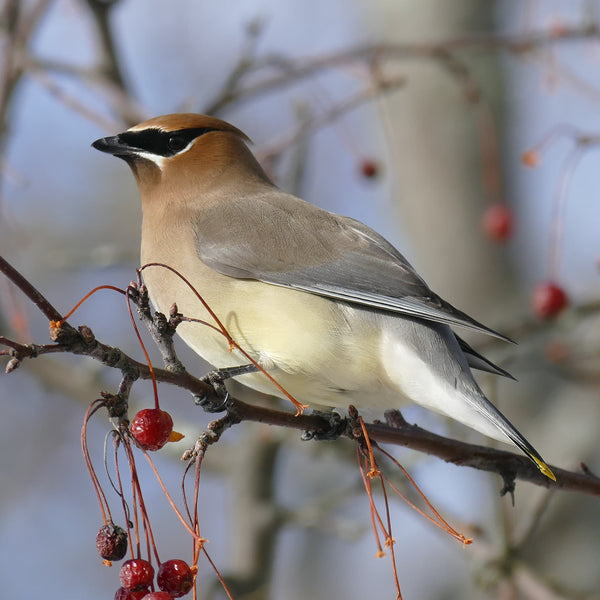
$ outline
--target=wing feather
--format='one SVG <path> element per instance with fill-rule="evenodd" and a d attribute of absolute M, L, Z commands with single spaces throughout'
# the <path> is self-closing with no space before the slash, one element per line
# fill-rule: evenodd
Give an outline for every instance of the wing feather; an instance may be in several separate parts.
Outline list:
<path fill-rule="evenodd" d="M 262 195 L 236 199 L 205 210 L 195 224 L 198 253 L 203 262 L 220 273 L 233 277 L 254 279 L 275 285 L 287 287 L 366 307 L 472 329 L 503 339 L 508 338 L 478 322 L 442 299 L 431 290 L 406 259 L 384 238 L 360 222 L 328 212 L 273 188 Z"/>

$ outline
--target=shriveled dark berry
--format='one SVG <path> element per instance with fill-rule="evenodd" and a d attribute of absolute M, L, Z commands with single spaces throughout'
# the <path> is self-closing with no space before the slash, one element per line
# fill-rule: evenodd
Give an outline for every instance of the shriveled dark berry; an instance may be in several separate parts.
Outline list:
<path fill-rule="evenodd" d="M 97 549 L 101 557 L 107 560 L 114 561 L 121 560 L 127 552 L 127 532 L 119 526 L 112 523 L 108 523 L 99 529 L 96 539 Z"/>

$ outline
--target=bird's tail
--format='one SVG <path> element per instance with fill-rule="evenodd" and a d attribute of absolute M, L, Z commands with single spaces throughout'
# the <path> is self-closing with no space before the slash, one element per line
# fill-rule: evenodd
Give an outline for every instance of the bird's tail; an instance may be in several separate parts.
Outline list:
<path fill-rule="evenodd" d="M 556 482 L 556 478 L 554 474 L 539 454 L 518 432 L 518 431 L 511 426 L 514 431 L 508 431 L 503 428 L 504 432 L 518 448 L 524 452 L 536 465 L 543 475 Z"/>
<path fill-rule="evenodd" d="M 527 456 L 533 461 L 542 474 L 554 481 L 556 481 L 555 475 L 532 445 L 526 439 L 490 401 L 482 395 L 476 402 L 470 399 L 471 405 L 493 425 L 498 430 L 512 442 Z"/>

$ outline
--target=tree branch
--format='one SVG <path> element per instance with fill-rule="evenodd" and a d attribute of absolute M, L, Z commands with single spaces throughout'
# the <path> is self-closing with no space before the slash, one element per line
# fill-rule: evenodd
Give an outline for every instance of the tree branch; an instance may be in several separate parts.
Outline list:
<path fill-rule="evenodd" d="M 512 53 L 521 54 L 561 42 L 565 42 L 597 38 L 600 34 L 598 24 L 591 22 L 574 27 L 566 27 L 557 33 L 549 29 L 524 33 L 517 35 L 506 35 L 487 32 L 483 34 L 473 34 L 434 42 L 416 43 L 387 43 L 363 45 L 302 60 L 293 60 L 271 55 L 261 60 L 256 59 L 251 66 L 246 64 L 244 69 L 239 71 L 236 86 L 229 84 L 225 92 L 205 109 L 209 114 L 216 114 L 238 102 L 278 89 L 307 78 L 325 69 L 337 69 L 358 63 L 365 64 L 388 60 L 408 60 L 421 59 L 438 60 L 446 63 L 450 54 L 458 53 L 505 50 Z M 274 69 L 278 70 L 275 74 L 267 76 L 261 80 L 243 86 L 240 81 L 245 77 Z"/>
<path fill-rule="evenodd" d="M 60 321 L 63 317 L 46 298 L 20 273 L 0 255 L 0 273 L 2 273 L 19 288 L 50 321 Z"/>
<path fill-rule="evenodd" d="M 556 483 L 543 476 L 526 457 L 509 452 L 466 443 L 444 437 L 407 423 L 393 411 L 387 414 L 388 423 L 375 423 L 367 425 L 367 430 L 372 439 L 378 442 L 399 445 L 432 455 L 459 466 L 466 466 L 499 474 L 505 482 L 505 489 L 509 489 L 515 479 L 526 481 L 551 489 L 559 489 L 600 496 L 600 479 L 585 469 L 581 474 L 550 466 L 558 479 Z M 152 379 L 148 365 L 137 361 L 117 348 L 98 341 L 86 325 L 76 329 L 66 324 L 53 330 L 53 338 L 58 343 L 46 345 L 22 344 L 0 336 L 0 344 L 10 348 L 0 354 L 12 357 L 6 370 L 13 371 L 24 358 L 35 358 L 44 354 L 61 352 L 88 356 L 110 367 L 119 369 L 131 381 L 137 379 Z M 331 425 L 321 416 L 314 414 L 296 416 L 294 413 L 248 404 L 232 397 L 227 404 L 227 411 L 232 423 L 250 421 L 300 430 L 327 431 Z M 174 385 L 218 404 L 222 400 L 212 386 L 184 370 L 153 369 L 157 382 Z M 54 321 L 61 321 L 61 315 L 36 288 L 0 255 L 0 271 L 27 295 L 46 317 Z"/>

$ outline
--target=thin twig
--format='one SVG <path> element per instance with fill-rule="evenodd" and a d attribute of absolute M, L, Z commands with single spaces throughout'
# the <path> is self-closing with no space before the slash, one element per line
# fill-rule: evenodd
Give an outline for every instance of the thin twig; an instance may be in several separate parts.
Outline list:
<path fill-rule="evenodd" d="M 393 91 L 404 85 L 406 80 L 403 76 L 392 80 L 386 81 L 376 86 L 371 86 L 353 95 L 321 114 L 304 120 L 295 128 L 293 132 L 275 141 L 257 155 L 260 161 L 267 161 L 281 153 L 284 148 L 290 147 L 306 137 L 320 130 L 327 125 L 337 120 L 345 114 L 387 92 Z"/>
<path fill-rule="evenodd" d="M 459 466 L 466 466 L 500 474 L 506 483 L 518 478 L 548 488 L 574 491 L 600 496 L 600 479 L 585 473 L 575 473 L 551 466 L 557 478 L 556 484 L 544 477 L 526 457 L 508 452 L 461 442 L 431 433 L 414 425 L 403 424 L 397 420 L 396 427 L 380 423 L 366 425 L 370 437 L 378 442 L 399 445 L 433 455 Z M 100 342 L 87 327 L 83 326 L 78 331 L 65 324 L 61 328 L 55 327 L 55 345 L 22 345 L 5 338 L 0 340 L 11 348 L 10 355 L 19 360 L 61 351 L 72 354 L 89 356 L 112 368 L 117 368 L 130 378 L 152 379 L 148 364 L 134 360 L 119 349 Z M 228 414 L 233 421 L 250 421 L 302 430 L 327 430 L 329 426 L 326 420 L 317 415 L 300 415 L 248 404 L 233 398 L 228 403 Z M 158 382 L 171 384 L 187 390 L 194 395 L 216 398 L 216 392 L 212 386 L 185 371 L 176 373 L 168 370 L 154 368 L 154 374 Z M 50 320 L 61 321 L 61 314 L 19 273 L 0 256 L 0 271 L 18 286 Z"/>
<path fill-rule="evenodd" d="M 0 255 L 0 273 L 2 273 L 17 286 L 50 321 L 60 321 L 63 317 L 46 298 L 24 277 Z"/>
<path fill-rule="evenodd" d="M 597 38 L 599 34 L 598 24 L 591 23 L 577 27 L 565 28 L 559 37 L 550 30 L 528 32 L 516 35 L 508 35 L 488 33 L 474 34 L 427 43 L 388 43 L 363 45 L 302 60 L 275 59 L 271 57 L 255 62 L 252 69 L 245 69 L 244 75 L 255 75 L 263 70 L 271 71 L 275 67 L 279 71 L 274 75 L 269 75 L 258 81 L 244 86 L 238 81 L 235 93 L 222 98 L 209 106 L 211 113 L 217 113 L 242 100 L 246 101 L 252 98 L 298 82 L 326 69 L 337 69 L 355 63 L 369 64 L 373 61 L 428 59 L 447 61 L 449 54 L 457 52 L 476 52 L 502 50 L 520 55 L 535 49 L 566 42 Z"/>

